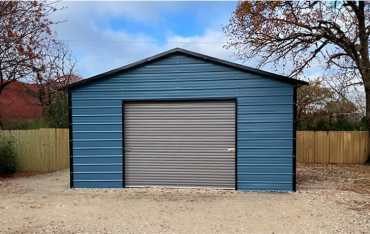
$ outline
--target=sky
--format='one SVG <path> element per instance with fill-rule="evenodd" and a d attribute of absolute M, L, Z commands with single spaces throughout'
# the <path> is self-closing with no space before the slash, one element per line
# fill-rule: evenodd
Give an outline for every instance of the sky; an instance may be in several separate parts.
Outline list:
<path fill-rule="evenodd" d="M 70 49 L 76 62 L 76 73 L 85 78 L 98 74 L 159 53 L 175 47 L 180 47 L 231 61 L 242 63 L 234 54 L 232 50 L 224 49 L 226 39 L 223 30 L 238 2 L 99 2 L 93 1 L 91 2 L 62 2 L 58 3 L 63 9 L 57 12 L 52 16 L 52 20 L 61 22 L 54 26 L 58 39 L 63 41 Z M 256 66 L 254 63 L 246 65 Z"/>
<path fill-rule="evenodd" d="M 72 1 L 57 2 L 61 10 L 54 12 L 51 20 L 61 22 L 53 26 L 58 39 L 64 42 L 71 51 L 76 63 L 75 73 L 83 78 L 87 78 L 176 47 L 187 49 L 252 67 L 258 67 L 258 58 L 246 61 L 241 60 L 235 55 L 233 50 L 224 48 L 227 39 L 222 28 L 227 25 L 232 14 L 239 2 L 233 1 L 198 2 L 192 1 L 185 2 L 175 1 L 141 2 L 137 1 L 127 2 L 117 1 L 113 2 L 101 1 L 84 1 L 80 2 Z M 325 64 L 316 62 L 299 77 L 308 80 L 313 80 L 319 77 L 325 77 Z M 289 75 L 289 66 L 277 66 L 267 65 L 261 69 L 283 75 Z"/>

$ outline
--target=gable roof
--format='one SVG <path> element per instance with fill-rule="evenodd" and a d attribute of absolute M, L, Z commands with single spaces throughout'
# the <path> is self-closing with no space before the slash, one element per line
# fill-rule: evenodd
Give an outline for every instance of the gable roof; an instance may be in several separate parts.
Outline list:
<path fill-rule="evenodd" d="M 129 64 L 106 72 L 102 73 L 86 79 L 81 80 L 70 85 L 69 84 L 69 88 L 75 88 L 83 86 L 90 83 L 94 81 L 100 80 L 108 78 L 113 75 L 133 69 L 144 65 L 150 62 L 164 58 L 170 56 L 170 55 L 181 54 L 200 59 L 204 61 L 213 63 L 229 67 L 240 70 L 246 72 L 264 76 L 267 78 L 273 79 L 299 86 L 308 84 L 307 82 L 295 79 L 269 72 L 253 68 L 239 64 L 224 60 L 213 57 L 199 53 L 187 50 L 180 48 L 175 48 L 155 55 Z"/>

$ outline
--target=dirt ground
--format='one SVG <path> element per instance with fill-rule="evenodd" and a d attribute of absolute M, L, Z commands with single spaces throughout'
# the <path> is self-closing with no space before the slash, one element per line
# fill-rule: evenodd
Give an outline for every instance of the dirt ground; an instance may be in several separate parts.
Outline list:
<path fill-rule="evenodd" d="M 297 169 L 298 191 L 294 193 L 263 193 L 202 189 L 166 189 L 160 188 L 128 189 L 68 189 L 69 174 L 67 170 L 49 174 L 28 176 L 24 175 L 12 178 L 0 178 L 0 233 L 7 233 L 370 233 L 370 166 L 307 166 L 299 165 Z"/>

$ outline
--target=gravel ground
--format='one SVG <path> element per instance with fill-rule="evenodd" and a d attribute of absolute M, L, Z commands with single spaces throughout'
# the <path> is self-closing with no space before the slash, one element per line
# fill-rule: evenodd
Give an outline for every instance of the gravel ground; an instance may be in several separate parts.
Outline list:
<path fill-rule="evenodd" d="M 61 171 L 56 173 L 0 179 L 0 233 L 7 233 L 370 233 L 370 166 L 333 166 L 327 167 L 298 165 L 298 193 L 262 193 L 199 189 L 172 189 L 154 188 L 132 189 L 92 189 L 68 189 L 69 171 Z"/>

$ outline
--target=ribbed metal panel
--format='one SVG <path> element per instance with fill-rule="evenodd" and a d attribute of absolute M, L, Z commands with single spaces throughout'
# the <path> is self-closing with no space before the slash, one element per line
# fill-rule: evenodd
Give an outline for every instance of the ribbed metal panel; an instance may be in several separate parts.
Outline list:
<path fill-rule="evenodd" d="M 125 176 L 125 186 L 132 186 L 203 186 L 229 188 L 235 188 L 235 153 L 229 150 L 235 147 L 235 103 L 231 101 L 219 101 L 193 102 L 177 102 L 133 103 L 125 104 L 124 108 Z"/>

